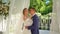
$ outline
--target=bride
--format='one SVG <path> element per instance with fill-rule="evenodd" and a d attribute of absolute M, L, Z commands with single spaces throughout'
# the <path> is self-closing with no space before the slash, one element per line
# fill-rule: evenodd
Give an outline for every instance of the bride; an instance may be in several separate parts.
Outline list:
<path fill-rule="evenodd" d="M 23 19 L 24 21 L 22 31 L 23 29 L 23 34 L 31 34 L 31 30 L 26 29 L 25 26 L 31 26 L 33 22 L 30 15 L 30 18 L 28 15 L 28 10 L 29 9 L 25 8 L 23 10 Z"/>

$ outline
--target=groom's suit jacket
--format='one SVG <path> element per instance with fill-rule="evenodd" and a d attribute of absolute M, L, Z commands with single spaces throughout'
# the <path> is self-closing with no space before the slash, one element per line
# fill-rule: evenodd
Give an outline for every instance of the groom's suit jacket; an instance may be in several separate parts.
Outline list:
<path fill-rule="evenodd" d="M 39 24 L 38 26 L 39 22 L 39 19 L 37 15 L 36 14 L 32 17 L 33 23 L 31 26 L 28 26 L 28 29 L 32 31 L 30 32 L 33 34 L 39 34 Z"/>

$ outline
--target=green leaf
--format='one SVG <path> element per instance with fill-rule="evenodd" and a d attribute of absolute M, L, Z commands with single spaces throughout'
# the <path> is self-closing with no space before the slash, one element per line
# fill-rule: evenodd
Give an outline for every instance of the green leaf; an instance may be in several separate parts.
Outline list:
<path fill-rule="evenodd" d="M 40 3 L 40 1 L 42 0 L 36 0 L 39 5 Z"/>

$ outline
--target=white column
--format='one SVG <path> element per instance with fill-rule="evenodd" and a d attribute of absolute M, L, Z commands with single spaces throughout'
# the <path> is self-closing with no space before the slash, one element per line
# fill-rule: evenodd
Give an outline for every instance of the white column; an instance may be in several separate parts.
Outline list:
<path fill-rule="evenodd" d="M 60 32 L 60 15 L 59 17 L 60 13 L 60 0 L 57 0 L 57 21 L 59 25 L 58 28 L 59 26 L 59 34 Z"/>
<path fill-rule="evenodd" d="M 0 15 L 0 32 L 4 31 L 3 30 L 3 26 L 2 28 L 3 24 L 3 15 Z"/>
<path fill-rule="evenodd" d="M 53 0 L 53 11 L 54 15 L 52 15 L 52 21 L 50 29 L 50 34 L 60 34 L 59 30 L 60 32 L 59 28 L 60 29 L 59 27 L 60 23 L 59 25 L 60 21 L 60 15 L 59 17 L 60 13 L 60 0 Z"/>

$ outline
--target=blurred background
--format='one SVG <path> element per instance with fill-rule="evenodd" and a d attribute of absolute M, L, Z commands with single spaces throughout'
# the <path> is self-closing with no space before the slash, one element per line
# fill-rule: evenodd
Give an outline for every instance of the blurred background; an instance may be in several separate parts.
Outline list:
<path fill-rule="evenodd" d="M 3 31 L 7 30 L 6 29 L 8 17 L 9 11 L 9 4 L 10 4 L 9 0 L 0 0 L 0 34 L 3 34 Z"/>
<path fill-rule="evenodd" d="M 50 17 L 52 17 L 52 13 L 53 1 L 51 0 L 30 0 L 30 7 L 28 8 L 33 7 L 36 9 L 36 13 L 39 17 L 40 21 L 39 30 L 40 28 L 40 34 L 49 34 L 50 30 L 50 26 L 52 18 Z"/>
<path fill-rule="evenodd" d="M 30 0 L 30 7 L 34 7 L 36 9 L 36 13 L 39 17 L 40 21 L 40 28 L 38 29 L 43 30 L 50 30 L 50 25 L 51 21 L 52 11 L 53 4 L 52 0 Z"/>
<path fill-rule="evenodd" d="M 52 11 L 52 7 L 53 3 L 52 0 L 30 0 L 30 4 L 29 8 L 32 7 L 34 7 L 36 9 L 36 13 L 39 17 L 40 21 L 39 25 L 40 23 L 39 27 L 40 31 L 43 31 L 41 32 L 45 31 L 45 33 L 49 33 L 51 21 L 52 17 L 51 19 Z M 0 0 L 0 16 L 1 18 L 0 19 L 2 19 L 0 23 L 1 24 L 0 27 L 0 31 L 7 30 L 3 27 L 6 27 L 6 22 L 4 21 L 9 19 L 7 18 L 9 14 L 9 9 L 10 1 L 8 0 Z M 1 26 L 2 26 L 2 27 L 1 28 Z"/>
<path fill-rule="evenodd" d="M 59 20 L 60 16 L 59 15 L 60 14 L 59 11 L 60 11 L 60 8 L 59 7 L 60 7 L 59 1 L 54 0 L 54 4 L 53 4 L 53 0 L 31 0 L 28 2 L 28 0 L 25 1 L 25 0 L 0 0 L 0 34 L 3 34 L 3 32 L 5 32 L 6 30 L 11 30 L 9 32 L 13 32 L 14 31 L 14 28 L 16 28 L 17 27 L 16 24 L 19 21 L 19 18 L 22 18 L 20 16 L 23 16 L 21 15 L 23 8 L 26 8 L 27 7 L 30 8 L 30 7 L 34 7 L 36 9 L 36 13 L 39 16 L 40 23 L 39 23 L 39 31 L 40 31 L 40 34 L 49 34 L 51 30 L 51 32 L 54 32 L 54 34 L 56 34 L 55 32 L 57 32 L 57 33 L 60 32 L 60 29 L 59 28 L 60 26 L 59 26 L 60 21 L 59 21 L 60 19 Z M 11 8 L 11 11 L 8 10 Z M 10 26 L 8 26 L 9 24 Z M 17 31 L 18 32 L 19 29 Z M 11 3 L 11 6 L 10 6 Z M 21 20 L 20 21 L 22 22 Z M 18 24 L 21 25 L 21 24 Z M 10 1 L 12 1 L 10 2 Z M 55 13 L 53 14 L 53 13 Z M 10 16 L 10 15 L 12 15 Z M 11 17 L 9 18 L 9 17 Z M 8 27 L 10 27 L 8 28 Z M 11 28 L 9 29 L 9 28 Z M 27 6 L 28 5 L 28 6 Z M 13 8 L 12 7 L 13 7 Z M 58 7 L 58 8 L 57 7 Z M 18 12 L 17 12 L 18 11 Z M 20 15 L 20 16 L 19 16 Z M 53 16 L 52 15 L 53 15 Z M 10 20 L 9 19 L 10 19 Z M 9 21 L 8 21 L 9 20 Z M 8 26 L 8 27 L 7 26 Z M 15 27 L 14 26 L 15 26 Z M 20 27 L 20 26 L 19 26 Z M 8 29 L 7 28 L 8 28 Z M 8 32 L 8 31 L 7 31 Z M 14 32 L 15 33 L 15 32 Z M 5 33 L 4 34 L 5 34 Z M 52 34 L 53 34 L 53 33 Z"/>

